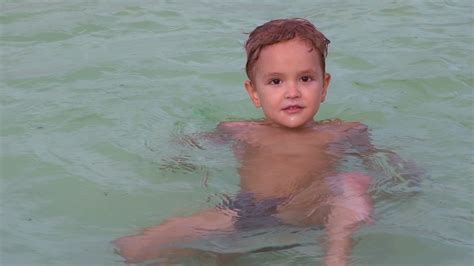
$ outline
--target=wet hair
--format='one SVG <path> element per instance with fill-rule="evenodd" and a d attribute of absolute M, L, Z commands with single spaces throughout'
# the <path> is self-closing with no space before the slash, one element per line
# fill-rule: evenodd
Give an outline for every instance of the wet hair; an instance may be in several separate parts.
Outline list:
<path fill-rule="evenodd" d="M 272 20 L 260 26 L 256 27 L 253 31 L 249 33 L 249 38 L 245 44 L 245 48 L 247 56 L 246 71 L 248 78 L 252 79 L 252 72 L 255 64 L 263 48 L 270 45 L 298 38 L 306 42 L 319 53 L 323 72 L 325 72 L 325 59 L 327 55 L 329 41 L 312 23 L 305 19 L 299 18 L 292 18 L 290 19 L 280 19 Z"/>

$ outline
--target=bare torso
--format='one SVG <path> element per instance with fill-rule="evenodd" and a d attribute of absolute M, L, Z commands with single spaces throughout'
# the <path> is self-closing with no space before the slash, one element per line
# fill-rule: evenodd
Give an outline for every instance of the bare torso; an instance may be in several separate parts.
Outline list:
<path fill-rule="evenodd" d="M 236 142 L 233 149 L 240 163 L 239 173 L 241 178 L 241 191 L 251 192 L 256 199 L 288 197 L 315 183 L 323 183 L 323 179 L 336 173 L 338 163 L 343 153 L 338 147 L 344 146 L 354 135 L 366 130 L 365 126 L 356 122 L 331 121 L 323 123 L 317 123 L 312 127 L 294 130 L 269 126 L 261 122 L 228 122 L 220 124 L 219 129 L 229 133 Z"/>
<path fill-rule="evenodd" d="M 337 265 L 332 261 L 343 262 L 338 264 L 343 265 L 350 251 L 350 240 L 356 224 L 369 219 L 372 211 L 372 205 L 367 193 L 370 177 L 355 173 L 338 173 L 337 167 L 347 148 L 353 148 L 353 144 L 363 148 L 369 145 L 366 125 L 355 122 L 336 121 L 317 123 L 310 127 L 296 130 L 272 127 L 261 122 L 224 122 L 219 125 L 217 132 L 221 137 L 232 140 L 235 154 L 240 163 L 239 169 L 242 194 L 251 193 L 252 200 L 266 202 L 276 202 L 275 210 L 269 220 L 266 212 L 259 216 L 251 209 L 248 215 L 238 209 L 211 208 L 189 216 L 170 218 L 159 225 L 148 228 L 138 235 L 122 237 L 114 242 L 122 256 L 129 262 L 139 262 L 164 256 L 176 256 L 183 251 L 179 248 L 167 248 L 167 245 L 193 239 L 210 232 L 228 232 L 237 228 L 249 218 L 271 221 L 275 218 L 284 224 L 301 225 L 324 225 L 328 235 L 328 247 L 326 261 L 331 265 Z M 259 208 L 251 203 L 246 208 Z M 332 189 L 330 185 L 336 185 L 336 189 Z"/>

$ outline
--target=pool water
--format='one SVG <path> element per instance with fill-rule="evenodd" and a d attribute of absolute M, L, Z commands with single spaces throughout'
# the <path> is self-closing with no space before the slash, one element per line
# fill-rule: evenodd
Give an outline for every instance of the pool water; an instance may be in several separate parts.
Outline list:
<path fill-rule="evenodd" d="M 115 252 L 110 241 L 159 223 L 168 217 L 190 214 L 219 203 L 222 195 L 232 195 L 239 189 L 238 164 L 227 146 L 199 149 L 183 136 L 212 131 L 219 121 L 260 118 L 262 114 L 252 106 L 243 88 L 245 56 L 242 46 L 248 31 L 270 19 L 284 17 L 304 17 L 315 23 L 331 40 L 327 69 L 334 76 L 329 93 L 317 119 L 336 118 L 361 121 L 370 127 L 373 143 L 380 148 L 392 150 L 426 170 L 420 193 L 413 197 L 402 193 L 394 200 L 376 202 L 376 222 L 356 233 L 352 259 L 354 265 L 472 265 L 474 260 L 473 157 L 473 100 L 474 10 L 472 1 L 308 1 L 211 1 L 71 1 L 47 0 L 43 1 L 4 1 L 0 4 L 1 142 L 0 265 L 125 265 Z M 234 265 L 313 265 L 321 260 L 324 253 L 314 237 L 320 233 L 302 230 L 295 235 L 282 230 L 242 242 L 221 240 L 220 253 L 232 252 L 244 246 L 260 249 L 286 234 L 302 245 L 290 249 L 248 253 L 235 260 Z M 212 253 L 182 262 L 188 265 L 212 265 L 216 263 Z"/>

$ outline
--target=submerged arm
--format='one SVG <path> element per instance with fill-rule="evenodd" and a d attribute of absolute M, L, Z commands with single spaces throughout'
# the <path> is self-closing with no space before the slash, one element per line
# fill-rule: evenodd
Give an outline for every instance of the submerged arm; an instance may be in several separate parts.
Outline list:
<path fill-rule="evenodd" d="M 190 152 L 198 152 L 206 150 L 211 146 L 213 148 L 227 144 L 231 141 L 231 136 L 227 127 L 229 126 L 221 126 L 221 124 L 227 124 L 222 122 L 214 131 L 209 132 L 205 132 L 174 136 L 171 142 L 173 146 L 172 148 L 177 154 L 168 158 L 163 158 L 159 168 L 163 169 L 178 170 L 183 170 L 191 172 L 200 168 L 202 168 L 193 161 Z"/>
<path fill-rule="evenodd" d="M 423 177 L 426 173 L 423 169 L 416 165 L 414 161 L 410 160 L 406 160 L 399 156 L 396 152 L 384 149 L 380 149 L 374 146 L 371 141 L 367 126 L 358 122 L 357 124 L 349 129 L 349 141 L 351 145 L 356 151 L 356 155 L 362 158 L 364 164 L 368 170 L 376 175 L 382 174 L 389 177 L 394 184 L 405 184 L 409 187 L 415 188 L 420 186 Z"/>

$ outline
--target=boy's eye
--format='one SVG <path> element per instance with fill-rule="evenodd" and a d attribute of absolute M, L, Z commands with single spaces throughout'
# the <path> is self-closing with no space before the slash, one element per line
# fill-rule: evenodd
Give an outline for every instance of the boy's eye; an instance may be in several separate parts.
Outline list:
<path fill-rule="evenodd" d="M 269 82 L 270 85 L 277 85 L 281 84 L 282 81 L 279 79 L 274 78 L 276 79 L 271 79 Z"/>
<path fill-rule="evenodd" d="M 303 82 L 307 82 L 312 80 L 313 79 L 309 76 L 302 76 L 301 79 Z"/>

